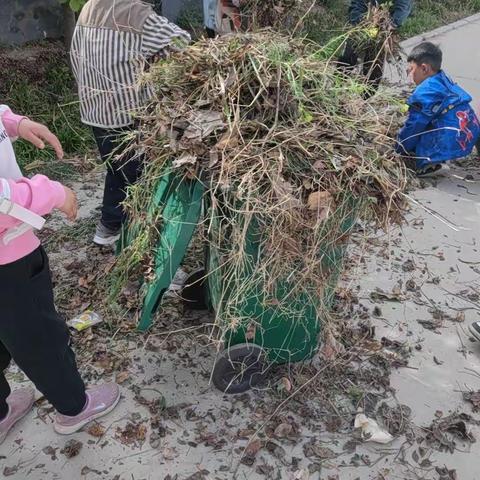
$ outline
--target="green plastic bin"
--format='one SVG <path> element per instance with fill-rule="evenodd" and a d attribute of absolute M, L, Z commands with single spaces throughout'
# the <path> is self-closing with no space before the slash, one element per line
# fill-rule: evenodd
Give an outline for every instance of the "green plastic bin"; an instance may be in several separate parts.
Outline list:
<path fill-rule="evenodd" d="M 239 314 L 240 322 L 235 330 L 227 330 L 223 338 L 224 348 L 217 356 L 212 376 L 212 380 L 216 387 L 227 393 L 241 393 L 259 383 L 264 377 L 269 367 L 278 364 L 301 361 L 312 357 L 318 349 L 319 337 L 323 319 L 318 317 L 319 305 L 326 309 L 331 303 L 341 267 L 346 245 L 340 245 L 319 253 L 331 273 L 321 299 L 304 295 L 289 302 L 289 311 L 285 312 L 275 307 L 275 302 L 258 294 L 256 288 L 244 295 L 234 307 Z M 148 287 L 138 328 L 144 332 L 151 324 L 153 314 L 159 305 L 185 255 L 195 229 L 201 220 L 202 208 L 209 209 L 208 204 L 203 204 L 205 188 L 201 181 L 181 178 L 172 174 L 166 176 L 160 181 L 155 197 L 155 205 L 162 209 L 162 224 L 160 228 L 160 238 L 155 260 L 156 281 Z M 187 306 L 216 306 L 217 321 L 221 322 L 223 308 L 232 292 L 229 286 L 224 284 L 225 274 L 219 261 L 221 249 L 208 245 L 206 249 L 205 269 L 192 273 L 181 293 Z M 260 229 L 253 221 L 248 230 L 248 239 L 245 246 L 249 263 L 245 267 L 244 276 L 251 275 L 255 262 L 262 261 L 259 247 Z M 342 232 L 349 232 L 357 218 L 353 201 L 345 205 L 345 220 L 341 226 Z M 293 285 L 286 280 L 280 280 L 273 295 L 282 300 L 290 294 Z M 291 317 L 299 310 L 304 314 L 301 322 L 292 322 Z M 255 324 L 254 336 L 251 331 L 251 324 Z"/>

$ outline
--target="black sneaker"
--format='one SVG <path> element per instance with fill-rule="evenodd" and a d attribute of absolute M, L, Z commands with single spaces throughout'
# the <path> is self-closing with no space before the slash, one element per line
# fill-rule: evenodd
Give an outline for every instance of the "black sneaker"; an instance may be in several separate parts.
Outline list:
<path fill-rule="evenodd" d="M 470 334 L 474 337 L 475 340 L 480 341 L 480 322 L 475 322 L 469 325 L 469 330 Z"/>
<path fill-rule="evenodd" d="M 448 171 L 449 169 L 448 165 L 444 164 L 434 164 L 421 169 L 417 169 L 415 172 L 418 178 L 425 178 L 432 177 L 436 176 L 442 172 Z"/>

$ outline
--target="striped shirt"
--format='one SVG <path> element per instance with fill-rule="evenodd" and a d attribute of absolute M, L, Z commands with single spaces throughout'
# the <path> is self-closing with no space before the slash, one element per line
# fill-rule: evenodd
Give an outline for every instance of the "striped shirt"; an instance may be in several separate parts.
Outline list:
<path fill-rule="evenodd" d="M 135 111 L 146 103 L 153 95 L 152 87 L 140 81 L 140 77 L 155 56 L 169 49 L 176 50 L 190 41 L 189 34 L 154 12 L 151 6 L 137 0 L 89 0 L 83 8 L 78 20 L 72 41 L 71 54 L 72 69 L 77 82 L 80 101 L 80 110 L 82 122 L 89 125 L 107 129 L 122 127 L 133 124 Z"/>

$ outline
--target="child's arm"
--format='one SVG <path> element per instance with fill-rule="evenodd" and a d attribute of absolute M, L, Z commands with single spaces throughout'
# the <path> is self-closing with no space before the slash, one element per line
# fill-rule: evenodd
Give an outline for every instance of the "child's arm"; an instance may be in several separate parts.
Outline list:
<path fill-rule="evenodd" d="M 147 20 L 144 25 L 142 40 L 142 54 L 146 59 L 150 59 L 154 58 L 161 53 L 171 51 L 178 51 L 184 48 L 190 43 L 191 39 L 190 34 L 165 18 L 156 14 L 152 14 Z"/>
<path fill-rule="evenodd" d="M 31 179 L 23 178 L 17 181 L 0 178 L 0 199 L 6 199 L 23 207 L 39 215 L 45 215 L 51 212 L 55 209 L 58 209 L 65 213 L 70 220 L 74 220 L 77 212 L 77 203 L 75 195 L 72 191 L 58 182 L 49 180 L 46 176 L 40 175 L 36 175 Z M 0 230 L 10 229 L 21 222 L 8 215 L 4 214 L 0 214 Z"/>
<path fill-rule="evenodd" d="M 398 136 L 396 148 L 397 153 L 402 154 L 410 154 L 415 152 L 418 143 L 420 139 L 421 134 L 426 131 L 428 126 L 431 121 L 431 117 L 422 112 L 422 111 L 414 106 L 410 106 L 408 117 Z"/>
<path fill-rule="evenodd" d="M 63 151 L 60 143 L 58 139 L 46 126 L 31 120 L 23 116 L 15 114 L 6 106 L 0 106 L 0 114 L 7 133 L 12 140 L 20 137 L 36 146 L 37 148 L 44 149 L 46 143 L 50 144 L 54 149 L 59 159 L 63 158 Z"/>

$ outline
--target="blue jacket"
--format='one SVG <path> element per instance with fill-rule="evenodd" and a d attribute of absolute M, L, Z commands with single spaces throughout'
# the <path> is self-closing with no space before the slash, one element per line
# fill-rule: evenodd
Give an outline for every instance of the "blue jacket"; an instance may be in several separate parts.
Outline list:
<path fill-rule="evenodd" d="M 375 6 L 384 3 L 388 0 L 352 0 L 349 11 L 349 19 L 351 24 L 356 25 L 363 19 L 368 10 L 369 5 Z M 399 27 L 403 24 L 410 14 L 412 10 L 413 0 L 394 0 L 391 12 L 392 21 L 395 27 Z"/>
<path fill-rule="evenodd" d="M 412 155 L 417 158 L 417 168 L 422 168 L 431 163 L 439 163 L 468 156 L 471 152 L 480 134 L 480 125 L 475 113 L 470 105 L 472 98 L 468 93 L 450 79 L 442 70 L 419 84 L 408 100 L 409 112 L 407 120 L 398 136 L 397 153 Z"/>

